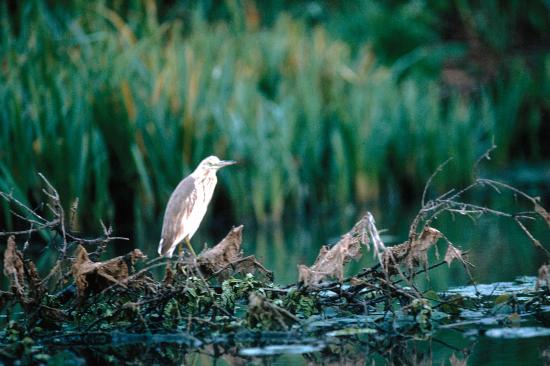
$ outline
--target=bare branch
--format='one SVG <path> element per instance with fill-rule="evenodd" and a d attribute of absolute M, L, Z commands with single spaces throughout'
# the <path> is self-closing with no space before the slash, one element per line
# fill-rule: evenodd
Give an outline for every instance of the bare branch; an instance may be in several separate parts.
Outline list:
<path fill-rule="evenodd" d="M 497 144 L 496 146 L 494 142 L 494 137 L 493 135 L 491 146 L 478 158 L 474 164 L 473 168 L 474 176 L 477 177 L 478 175 L 478 170 L 480 163 L 484 160 L 491 160 L 490 153 L 497 148 Z"/>
<path fill-rule="evenodd" d="M 452 160 L 453 160 L 453 157 L 450 157 L 436 168 L 436 169 L 431 175 L 428 179 L 425 185 L 422 196 L 421 202 L 422 206 L 425 206 L 425 199 L 427 192 L 428 189 L 431 184 L 432 181 L 438 173 L 442 171 L 445 166 Z"/>

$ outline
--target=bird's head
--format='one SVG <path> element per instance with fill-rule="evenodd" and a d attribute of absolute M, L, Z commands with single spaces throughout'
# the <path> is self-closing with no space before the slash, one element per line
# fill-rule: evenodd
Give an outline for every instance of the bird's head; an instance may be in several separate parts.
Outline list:
<path fill-rule="evenodd" d="M 202 162 L 198 165 L 197 170 L 204 171 L 211 171 L 215 172 L 220 169 L 226 166 L 236 164 L 236 161 L 228 160 L 220 160 L 218 157 L 214 156 L 210 156 L 200 161 Z"/>

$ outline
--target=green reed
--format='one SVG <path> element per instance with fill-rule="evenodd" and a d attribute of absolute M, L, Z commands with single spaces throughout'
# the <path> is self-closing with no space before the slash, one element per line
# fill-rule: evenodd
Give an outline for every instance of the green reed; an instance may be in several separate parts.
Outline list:
<path fill-rule="evenodd" d="M 95 226 L 99 219 L 113 220 L 117 203 L 130 207 L 138 226 L 159 216 L 174 185 L 204 157 L 211 154 L 241 162 L 241 166 L 222 172 L 219 179 L 237 217 L 255 217 L 258 221 L 281 220 L 283 214 L 395 196 L 405 186 L 417 193 L 437 166 L 451 155 L 456 160 L 434 185 L 441 190 L 470 179 L 472 164 L 494 139 L 499 148 L 496 162 L 508 161 L 519 134 L 537 130 L 541 120 L 537 99 L 540 95 L 540 81 L 533 78 L 521 58 L 515 59 L 508 76 L 471 94 L 455 92 L 442 84 L 437 74 L 421 72 L 427 61 L 440 66 L 446 59 L 466 51 L 453 45 L 423 46 L 392 63 L 381 64 L 370 44 L 354 49 L 345 41 L 330 36 L 324 26 L 309 27 L 300 19 L 281 13 L 270 27 L 263 29 L 247 24 L 245 13 L 233 8 L 240 22 L 206 22 L 199 12 L 194 12 L 189 25 L 177 19 L 159 22 L 154 1 L 145 1 L 124 16 L 104 3 L 77 2 L 73 10 L 47 9 L 46 2 L 37 0 L 26 4 L 16 20 L 9 16 L 6 7 L 2 8 L 0 58 L 0 189 L 11 192 L 23 202 L 34 202 L 41 188 L 36 173 L 43 172 L 68 202 L 78 197 L 81 215 L 79 222 L 83 227 Z M 548 81 L 548 56 L 538 67 Z M 528 128 L 517 122 L 526 116 L 530 124 Z"/>

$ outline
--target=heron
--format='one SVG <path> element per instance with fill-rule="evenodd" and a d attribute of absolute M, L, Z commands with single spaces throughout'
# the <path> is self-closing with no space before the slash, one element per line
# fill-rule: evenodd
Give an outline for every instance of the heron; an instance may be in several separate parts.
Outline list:
<path fill-rule="evenodd" d="M 200 162 L 196 169 L 188 176 L 182 179 L 170 196 L 164 215 L 161 237 L 158 248 L 158 255 L 171 258 L 176 246 L 184 240 L 191 254 L 196 255 L 191 245 L 190 240 L 199 227 L 207 211 L 208 205 L 212 198 L 215 187 L 217 183 L 217 178 L 216 174 L 218 170 L 226 166 L 235 164 L 237 162 L 230 160 L 224 161 L 215 156 L 209 156 Z"/>

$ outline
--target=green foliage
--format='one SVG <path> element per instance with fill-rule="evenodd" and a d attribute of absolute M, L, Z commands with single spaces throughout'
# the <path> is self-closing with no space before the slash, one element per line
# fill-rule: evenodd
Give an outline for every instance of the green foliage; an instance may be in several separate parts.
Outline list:
<path fill-rule="evenodd" d="M 526 136 L 530 144 L 519 147 L 528 157 L 541 157 L 540 137 L 536 137 L 548 108 L 548 54 L 536 55 L 528 60 L 517 54 L 502 55 L 514 44 L 513 26 L 526 23 L 537 41 L 549 25 L 540 1 L 525 7 L 518 1 L 502 7 L 495 0 L 476 5 L 460 0 L 455 8 L 440 1 L 389 3 L 381 1 L 360 1 L 341 5 L 339 12 L 328 2 L 320 2 L 318 14 L 299 1 L 291 10 L 292 16 L 273 5 L 256 4 L 268 27 L 255 26 L 249 10 L 240 9 L 239 2 L 228 2 L 221 11 L 201 1 L 195 10 L 186 9 L 184 22 L 162 7 L 160 16 L 152 0 L 126 5 L 105 1 L 50 7 L 46 1 L 37 0 L 9 9 L 4 4 L 0 9 L 0 188 L 25 203 L 35 203 L 41 188 L 35 172 L 45 173 L 68 203 L 79 196 L 82 228 L 94 227 L 101 218 L 140 226 L 158 216 L 177 181 L 208 154 L 239 160 L 242 166 L 220 176 L 221 183 L 238 217 L 254 216 L 258 221 L 280 220 L 285 210 L 303 211 L 308 207 L 366 202 L 386 192 L 421 188 L 429 175 L 448 156 L 456 158 L 451 171 L 433 183 L 441 189 L 468 181 L 471 166 L 495 135 L 498 164 L 509 160 Z M 496 67 L 485 68 L 468 59 L 473 47 L 466 39 L 461 45 L 443 40 L 443 21 L 455 13 L 477 40 L 495 51 Z M 441 68 L 449 62 L 465 63 L 466 81 L 476 85 L 466 94 L 440 81 Z M 468 73 L 472 64 L 475 72 L 494 75 L 494 83 L 480 83 Z M 2 225 L 12 226 L 7 214 Z M 321 23 L 311 28 L 313 18 Z"/>
<path fill-rule="evenodd" d="M 102 325 L 106 328 L 110 327 L 104 325 L 107 323 L 115 323 L 121 320 L 127 320 L 129 319 L 118 311 L 123 305 L 123 300 L 113 302 L 108 300 L 110 298 L 103 295 L 98 295 L 93 302 L 77 310 L 75 317 L 77 324 L 83 325 L 90 324 L 98 319 L 102 319 L 106 322 Z"/>
<path fill-rule="evenodd" d="M 172 297 L 167 303 L 164 307 L 163 312 L 163 326 L 168 329 L 175 328 L 179 323 L 182 319 L 180 314 L 178 301 Z"/>
<path fill-rule="evenodd" d="M 445 312 L 454 316 L 458 316 L 460 313 L 461 309 L 465 307 L 465 303 L 466 299 L 461 295 L 457 294 L 450 297 L 443 302 L 441 306 L 441 310 Z"/>
<path fill-rule="evenodd" d="M 283 306 L 291 312 L 300 316 L 307 318 L 315 314 L 319 313 L 319 308 L 318 299 L 315 294 L 310 296 L 306 292 L 295 289 L 292 289 L 283 300 Z"/>
<path fill-rule="evenodd" d="M 431 330 L 432 325 L 431 322 L 432 308 L 429 302 L 425 299 L 414 299 L 411 303 L 407 309 L 410 315 L 414 316 L 414 318 L 419 327 L 422 331 L 426 331 Z"/>
<path fill-rule="evenodd" d="M 256 279 L 252 273 L 247 273 L 243 279 L 232 277 L 222 282 L 221 306 L 225 308 L 232 309 L 235 307 L 235 301 L 240 300 L 247 299 L 249 293 L 253 291 L 265 296 L 265 292 L 266 284 L 263 282 Z"/>
<path fill-rule="evenodd" d="M 184 290 L 178 298 L 178 301 L 182 303 L 183 307 L 180 311 L 186 315 L 193 315 L 205 311 L 205 309 L 209 309 L 213 303 L 215 298 L 217 297 L 215 293 L 204 280 L 197 277 L 189 277 L 186 281 L 186 285 Z"/>

